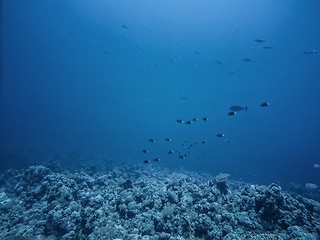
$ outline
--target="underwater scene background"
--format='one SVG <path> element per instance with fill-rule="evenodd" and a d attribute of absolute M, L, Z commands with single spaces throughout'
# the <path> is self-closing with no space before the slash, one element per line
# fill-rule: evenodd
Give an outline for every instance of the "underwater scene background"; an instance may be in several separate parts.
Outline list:
<path fill-rule="evenodd" d="M 141 239 L 148 240 L 215 239 L 231 240 L 239 239 L 320 240 L 320 127 L 319 93 L 320 89 L 320 26 L 320 1 L 232 0 L 164 0 L 158 1 L 136 0 L 57 0 L 53 1 L 31 0 L 2 0 L 1 5 L 0 151 L 0 239 L 64 239 Z"/>

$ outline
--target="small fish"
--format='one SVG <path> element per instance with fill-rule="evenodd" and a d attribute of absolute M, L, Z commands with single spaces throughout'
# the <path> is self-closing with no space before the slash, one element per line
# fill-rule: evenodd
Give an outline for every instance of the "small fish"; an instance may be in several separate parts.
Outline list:
<path fill-rule="evenodd" d="M 313 166 L 315 169 L 320 168 L 320 165 L 318 164 L 314 164 Z"/>
<path fill-rule="evenodd" d="M 253 61 L 249 58 L 244 58 L 243 61 L 246 62 L 251 62 Z"/>
<path fill-rule="evenodd" d="M 315 49 L 311 51 L 306 51 L 303 53 L 307 55 L 312 54 L 318 54 L 318 53 Z"/>
<path fill-rule="evenodd" d="M 194 121 L 194 122 L 199 120 L 197 119 L 199 118 L 193 118 L 192 121 Z"/>
<path fill-rule="evenodd" d="M 227 114 L 230 116 L 236 115 L 236 112 L 232 111 Z"/>
<path fill-rule="evenodd" d="M 203 117 L 202 119 L 203 121 L 207 121 L 210 120 L 206 117 Z"/>
<path fill-rule="evenodd" d="M 151 138 L 150 137 L 149 142 L 154 143 L 155 141 L 155 140 Z"/>
<path fill-rule="evenodd" d="M 262 43 L 267 41 L 263 39 L 259 39 L 258 38 L 254 39 L 255 42 Z"/>
<path fill-rule="evenodd" d="M 202 144 L 204 144 L 208 141 L 204 140 L 203 139 Z"/>
<path fill-rule="evenodd" d="M 171 142 L 173 140 L 170 138 L 165 138 L 165 141 Z"/>
<path fill-rule="evenodd" d="M 225 65 L 225 63 L 221 61 L 216 61 L 216 64 L 223 65 Z"/>
<path fill-rule="evenodd" d="M 219 134 L 218 132 L 217 137 L 224 137 L 224 134 L 220 133 Z"/>
<path fill-rule="evenodd" d="M 184 97 L 180 97 L 180 100 L 188 100 L 190 98 Z"/>
<path fill-rule="evenodd" d="M 246 107 L 238 106 L 237 105 L 235 106 L 230 107 L 230 111 L 231 110 L 234 112 L 243 111 L 243 110 L 247 111 L 248 109 L 247 105 Z"/>
<path fill-rule="evenodd" d="M 183 120 L 179 119 L 175 121 L 179 122 L 177 123 L 183 123 Z"/>
<path fill-rule="evenodd" d="M 184 123 L 188 124 L 192 124 L 192 121 L 187 121 Z"/>
<path fill-rule="evenodd" d="M 172 154 L 174 151 L 173 150 L 169 150 L 168 153 L 168 154 Z"/>
<path fill-rule="evenodd" d="M 185 159 L 186 157 L 186 155 L 179 155 L 180 160 L 181 159 Z"/>
<path fill-rule="evenodd" d="M 141 151 L 144 153 L 148 153 L 148 150 L 145 149 Z"/>
<path fill-rule="evenodd" d="M 129 28 L 125 25 L 123 23 L 122 26 L 121 24 L 122 28 L 127 29 Z"/>
<path fill-rule="evenodd" d="M 312 190 L 316 189 L 317 188 L 319 187 L 315 184 L 313 183 L 306 183 L 306 185 L 305 185 L 307 189 Z"/>
<path fill-rule="evenodd" d="M 154 158 L 153 161 L 158 162 L 160 161 L 160 158 Z"/>
<path fill-rule="evenodd" d="M 202 53 L 198 51 L 193 52 L 197 55 L 200 55 Z"/>
<path fill-rule="evenodd" d="M 260 105 L 260 106 L 265 107 L 271 105 L 267 102 L 262 102 Z"/>
<path fill-rule="evenodd" d="M 263 49 L 276 49 L 272 46 L 263 46 Z"/>
<path fill-rule="evenodd" d="M 230 140 L 228 139 L 224 140 L 228 143 L 230 143 Z"/>
<path fill-rule="evenodd" d="M 151 161 L 147 160 L 142 161 L 146 164 L 151 163 L 149 162 Z"/>

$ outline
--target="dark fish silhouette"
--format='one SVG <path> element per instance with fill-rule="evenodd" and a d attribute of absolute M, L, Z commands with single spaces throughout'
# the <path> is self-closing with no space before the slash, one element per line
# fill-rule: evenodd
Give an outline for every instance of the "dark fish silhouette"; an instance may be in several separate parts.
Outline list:
<path fill-rule="evenodd" d="M 169 150 L 168 153 L 168 154 L 172 154 L 174 151 L 173 150 Z"/>
<path fill-rule="evenodd" d="M 192 121 L 194 121 L 194 122 L 199 120 L 197 119 L 199 118 L 193 118 Z"/>
<path fill-rule="evenodd" d="M 148 140 L 153 143 L 155 142 L 155 140 L 151 138 Z"/>
<path fill-rule="evenodd" d="M 164 138 L 166 139 L 164 140 L 169 142 L 173 140 L 170 138 Z"/>
<path fill-rule="evenodd" d="M 144 153 L 148 153 L 148 150 L 145 149 L 141 151 Z"/>
<path fill-rule="evenodd" d="M 262 102 L 260 105 L 260 106 L 265 107 L 271 105 L 267 102 Z"/>
<path fill-rule="evenodd" d="M 230 116 L 236 115 L 236 112 L 232 111 L 227 114 Z"/>
<path fill-rule="evenodd" d="M 122 26 L 121 24 L 122 28 L 127 29 L 129 28 L 125 25 L 123 23 Z"/>
<path fill-rule="evenodd" d="M 259 39 L 257 38 L 253 41 L 260 43 L 266 42 L 267 41 L 263 39 Z"/>
<path fill-rule="evenodd" d="M 251 62 L 253 61 L 249 58 L 244 58 L 243 61 L 246 62 Z"/>
<path fill-rule="evenodd" d="M 185 159 L 186 157 L 186 155 L 179 155 L 180 160 L 181 159 Z"/>
<path fill-rule="evenodd" d="M 210 120 L 206 117 L 201 118 L 204 120 L 202 121 L 206 121 Z"/>
<path fill-rule="evenodd" d="M 160 161 L 160 158 L 154 158 L 153 161 L 158 162 Z"/>
<path fill-rule="evenodd" d="M 318 54 L 318 53 L 315 49 L 311 51 L 306 51 L 303 53 L 307 55 L 312 54 Z"/>
<path fill-rule="evenodd" d="M 208 141 L 204 140 L 203 139 L 202 144 L 204 144 Z"/>
<path fill-rule="evenodd" d="M 224 134 L 220 133 L 219 134 L 218 132 L 217 137 L 224 137 Z"/>
<path fill-rule="evenodd" d="M 186 124 L 192 124 L 192 121 L 186 121 Z"/>
<path fill-rule="evenodd" d="M 150 161 L 148 160 L 144 160 L 145 165 L 146 164 L 150 163 Z"/>
<path fill-rule="evenodd" d="M 243 110 L 247 111 L 248 109 L 247 105 L 246 107 L 239 106 L 237 105 L 230 107 L 230 111 L 231 110 L 234 112 L 243 111 Z"/>
<path fill-rule="evenodd" d="M 221 61 L 216 61 L 216 64 L 223 65 L 225 65 L 225 63 Z"/>
<path fill-rule="evenodd" d="M 177 123 L 183 123 L 183 120 L 179 119 L 175 121 L 179 122 Z"/>

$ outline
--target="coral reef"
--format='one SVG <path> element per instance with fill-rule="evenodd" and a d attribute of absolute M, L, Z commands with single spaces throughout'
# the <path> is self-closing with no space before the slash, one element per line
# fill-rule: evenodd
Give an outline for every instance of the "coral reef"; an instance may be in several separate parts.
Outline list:
<path fill-rule="evenodd" d="M 290 195 L 275 184 L 267 186 L 252 185 L 228 180 L 228 174 L 220 174 L 214 178 L 209 176 L 185 173 L 176 173 L 157 168 L 136 166 L 117 168 L 106 173 L 102 173 L 94 169 L 86 169 L 70 172 L 57 172 L 43 166 L 34 166 L 22 171 L 9 170 L 0 176 L 0 239 L 60 239 L 64 240 L 79 239 L 141 239 L 148 240 L 209 239 L 233 240 L 238 239 L 273 239 L 277 240 L 304 239 L 314 240 L 319 239 L 320 231 L 320 204 L 316 201 L 305 198 L 299 195 Z"/>

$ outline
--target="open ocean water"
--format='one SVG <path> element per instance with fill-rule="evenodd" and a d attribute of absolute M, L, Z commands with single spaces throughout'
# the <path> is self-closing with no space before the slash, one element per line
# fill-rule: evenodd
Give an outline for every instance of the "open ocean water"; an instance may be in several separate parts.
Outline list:
<path fill-rule="evenodd" d="M 175 0 L 57 0 L 53 1 L 33 0 L 1 0 L 0 159 L 0 239 L 187 239 L 320 239 L 320 123 L 320 2 L 316 0 L 297 1 L 255 0 Z"/>

